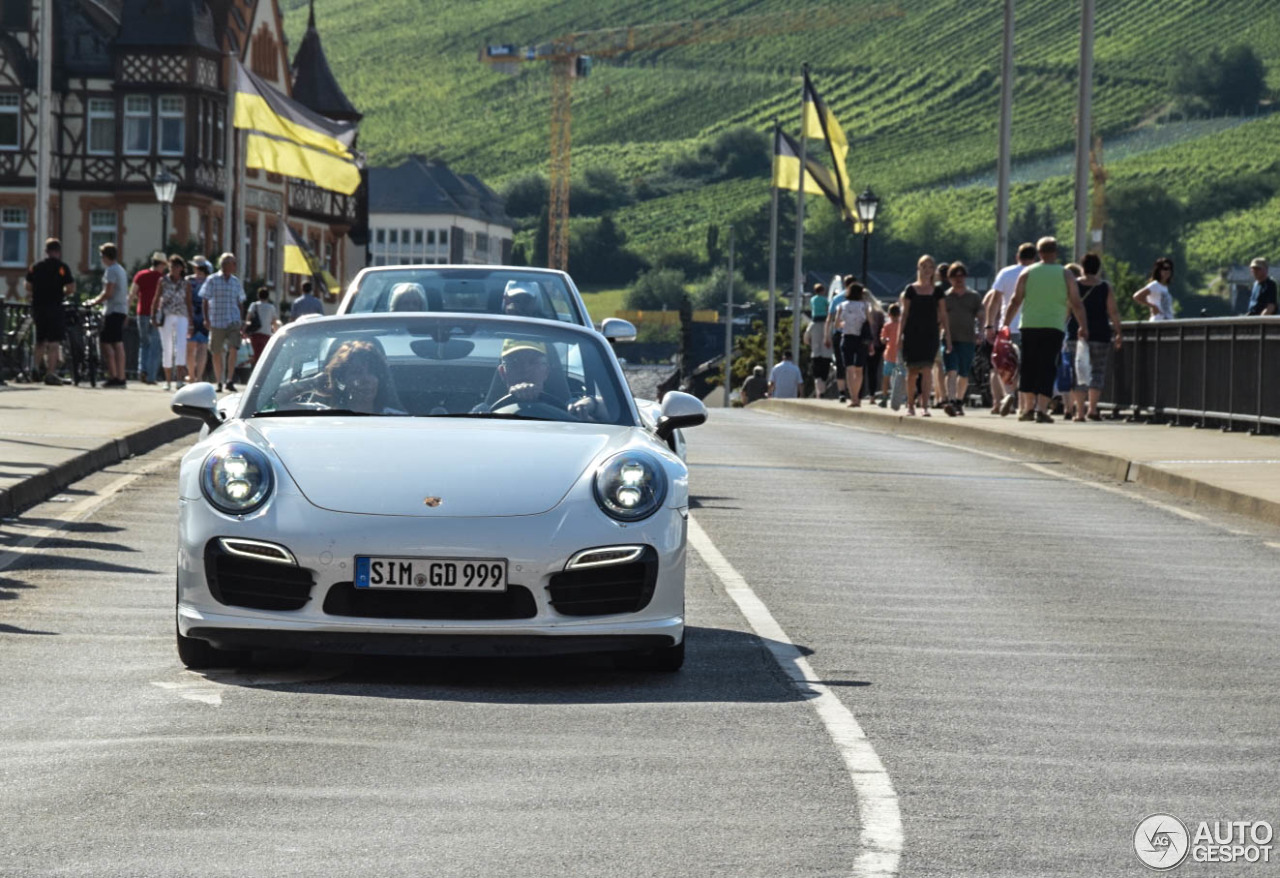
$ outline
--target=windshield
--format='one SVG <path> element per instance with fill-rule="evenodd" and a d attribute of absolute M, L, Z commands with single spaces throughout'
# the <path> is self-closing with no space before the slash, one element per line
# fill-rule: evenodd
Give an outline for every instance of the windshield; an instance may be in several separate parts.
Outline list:
<path fill-rule="evenodd" d="M 634 415 L 610 353 L 597 334 L 538 321 L 479 318 L 398 315 L 379 319 L 331 319 L 293 324 L 273 345 L 247 391 L 243 410 L 251 417 L 344 414 L 420 417 L 497 418 L 587 422 L 634 426 Z"/>
<path fill-rule="evenodd" d="M 584 325 L 573 294 L 559 274 L 501 267 L 467 268 L 407 267 L 366 272 L 362 275 L 342 313 L 419 312 L 455 312 L 534 317 Z"/>

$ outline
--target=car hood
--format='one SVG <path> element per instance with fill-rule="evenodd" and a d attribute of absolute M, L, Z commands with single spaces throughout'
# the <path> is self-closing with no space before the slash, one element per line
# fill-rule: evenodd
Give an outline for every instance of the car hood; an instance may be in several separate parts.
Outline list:
<path fill-rule="evenodd" d="M 269 445 L 307 499 L 316 506 L 337 512 L 424 517 L 473 517 L 533 515 L 553 509 L 607 448 L 625 446 L 632 428 L 584 424 L 461 419 L 298 417 L 276 420 L 255 417 L 248 426 Z"/>

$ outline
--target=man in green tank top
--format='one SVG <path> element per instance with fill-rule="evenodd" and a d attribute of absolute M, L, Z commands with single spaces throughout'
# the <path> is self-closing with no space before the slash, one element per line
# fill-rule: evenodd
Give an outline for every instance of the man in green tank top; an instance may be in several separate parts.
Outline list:
<path fill-rule="evenodd" d="M 1036 243 L 1041 262 L 1028 268 L 1018 279 L 1014 295 L 1002 323 L 1007 326 L 1022 310 L 1022 352 L 1019 385 L 1020 411 L 1019 420 L 1052 423 L 1048 410 L 1053 393 L 1058 360 L 1063 347 L 1068 308 L 1083 329 L 1086 324 L 1085 314 L 1074 275 L 1058 263 L 1058 245 L 1056 239 L 1046 236 Z M 1087 341 L 1087 332 L 1079 338 Z"/>

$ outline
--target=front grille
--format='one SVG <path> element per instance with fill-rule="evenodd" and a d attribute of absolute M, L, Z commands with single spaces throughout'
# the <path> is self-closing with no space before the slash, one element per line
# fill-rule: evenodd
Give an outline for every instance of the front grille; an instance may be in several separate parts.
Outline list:
<path fill-rule="evenodd" d="M 527 619 L 536 617 L 537 609 L 532 592 L 524 586 L 509 585 L 505 592 L 486 593 L 464 592 L 441 592 L 356 588 L 353 582 L 338 582 L 330 588 L 324 602 L 324 613 L 337 616 L 392 619 L 463 620 Z"/>
<path fill-rule="evenodd" d="M 208 586 L 214 599 L 225 605 L 264 610 L 298 610 L 309 601 L 314 579 L 312 572 L 295 566 L 229 554 L 221 550 L 216 539 L 207 544 L 205 551 L 205 569 Z"/>
<path fill-rule="evenodd" d="M 552 606 L 559 614 L 575 616 L 590 616 L 637 612 L 645 608 L 653 597 L 658 573 L 658 558 L 656 549 L 647 546 L 639 560 L 624 564 L 566 570 L 551 576 L 548 589 Z"/>

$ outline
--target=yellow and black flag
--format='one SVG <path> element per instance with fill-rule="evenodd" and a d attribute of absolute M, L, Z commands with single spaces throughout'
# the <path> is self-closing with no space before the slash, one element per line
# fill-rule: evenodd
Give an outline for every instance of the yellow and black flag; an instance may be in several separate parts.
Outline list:
<path fill-rule="evenodd" d="M 245 160 L 246 166 L 310 181 L 323 188 L 349 195 L 355 192 L 361 181 L 359 162 L 352 150 L 357 132 L 355 124 L 331 120 L 288 98 L 237 61 L 234 126 L 247 132 Z"/>
<path fill-rule="evenodd" d="M 285 225 L 286 233 L 284 255 L 284 273 L 301 275 L 317 279 L 325 289 L 318 292 L 335 293 L 339 290 L 339 283 L 287 224 Z"/>
<path fill-rule="evenodd" d="M 835 181 L 839 195 L 835 203 L 842 208 L 848 218 L 856 217 L 856 213 L 850 208 L 849 189 L 847 182 L 846 160 L 849 148 L 847 139 L 840 125 L 813 86 L 806 66 L 804 70 L 803 109 L 803 129 L 807 138 L 816 139 L 821 138 L 827 145 L 833 157 L 835 173 Z"/>
<path fill-rule="evenodd" d="M 799 143 L 780 129 L 776 127 L 773 162 L 773 185 L 778 188 L 794 191 L 799 188 L 800 178 Z M 839 208 L 841 204 L 838 186 L 829 171 L 806 156 L 805 192 L 809 194 L 824 195 Z"/>

